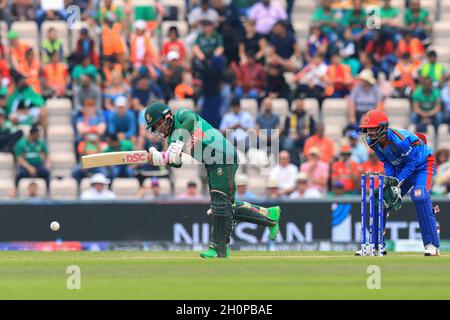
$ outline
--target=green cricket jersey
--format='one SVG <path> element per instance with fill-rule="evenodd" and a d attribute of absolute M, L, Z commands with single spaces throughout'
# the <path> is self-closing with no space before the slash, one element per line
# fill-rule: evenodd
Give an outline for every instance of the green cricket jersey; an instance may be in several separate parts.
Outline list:
<path fill-rule="evenodd" d="M 17 142 L 15 146 L 15 154 L 18 158 L 23 155 L 25 159 L 29 164 L 34 165 L 41 165 L 45 162 L 42 153 L 48 154 L 48 150 L 46 144 L 41 140 L 34 142 L 29 141 L 27 138 L 23 138 Z"/>
<path fill-rule="evenodd" d="M 218 130 L 213 127 L 196 113 L 187 109 L 179 109 L 174 116 L 174 130 L 172 134 L 168 139 L 168 144 L 180 140 L 185 143 L 183 152 L 190 154 L 193 158 L 201 163 L 204 163 L 208 171 L 217 168 L 222 165 L 227 164 L 237 164 L 238 157 L 235 148 Z"/>

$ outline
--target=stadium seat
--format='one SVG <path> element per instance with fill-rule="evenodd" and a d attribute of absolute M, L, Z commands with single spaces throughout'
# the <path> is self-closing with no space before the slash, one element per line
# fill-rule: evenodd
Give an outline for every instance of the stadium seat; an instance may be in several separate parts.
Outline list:
<path fill-rule="evenodd" d="M 76 180 L 72 178 L 66 178 L 64 179 L 52 179 L 50 183 L 50 197 L 53 199 L 76 199 L 77 197 L 77 190 L 78 188 Z"/>
<path fill-rule="evenodd" d="M 256 99 L 249 98 L 245 98 L 240 100 L 240 104 L 242 111 L 246 111 L 250 113 L 254 118 L 256 118 L 258 114 L 258 104 Z"/>
<path fill-rule="evenodd" d="M 253 175 L 250 171 L 249 173 L 249 179 L 248 190 L 259 196 L 261 196 L 265 194 L 266 185 L 267 179 L 267 177 L 259 175 Z"/>
<path fill-rule="evenodd" d="M 7 47 L 8 41 L 7 37 L 8 29 L 7 23 L 4 21 L 0 21 L 0 38 L 1 40 L 0 45 L 3 45 L 4 48 Z"/>
<path fill-rule="evenodd" d="M 22 178 L 24 179 L 20 179 L 18 186 L 18 197 L 22 199 L 26 199 L 29 198 L 28 195 L 28 187 L 30 183 L 35 182 L 37 186 L 37 193 L 38 197 L 42 198 L 46 197 L 46 193 L 47 193 L 45 180 L 40 178 Z"/>
<path fill-rule="evenodd" d="M 342 129 L 346 127 L 348 123 L 348 107 L 347 103 L 345 99 L 325 99 L 323 103 L 322 110 L 323 122 L 328 125 L 333 124 L 340 127 Z"/>
<path fill-rule="evenodd" d="M 171 194 L 171 190 L 170 181 L 168 178 L 159 178 L 159 182 L 161 193 L 162 194 Z M 144 197 L 146 196 L 150 196 L 151 194 L 150 187 L 151 189 L 151 183 L 152 179 L 150 178 L 146 178 L 144 181 L 143 186 L 145 187 L 146 191 L 144 195 Z"/>
<path fill-rule="evenodd" d="M 76 49 L 76 45 L 80 35 L 80 30 L 84 27 L 88 28 L 88 31 L 95 44 L 96 49 L 98 50 L 98 37 L 94 30 L 90 28 L 87 22 L 77 22 L 73 24 L 69 30 L 70 34 L 70 36 L 69 49 L 72 51 Z"/>
<path fill-rule="evenodd" d="M 281 117 L 286 117 L 289 113 L 289 104 L 287 100 L 283 98 L 279 98 L 277 99 L 272 99 L 272 105 L 273 105 L 272 109 L 273 113 L 277 114 Z"/>
<path fill-rule="evenodd" d="M 74 167 L 76 163 L 75 157 L 73 153 L 74 152 L 56 152 L 50 154 L 50 157 L 52 168 L 57 169 L 69 169 Z"/>
<path fill-rule="evenodd" d="M 270 164 L 269 159 L 267 152 L 267 151 L 260 149 L 254 148 L 250 148 L 247 153 L 248 165 L 250 166 L 257 167 L 259 168 L 268 166 Z"/>
<path fill-rule="evenodd" d="M 38 28 L 36 22 L 32 21 L 16 21 L 11 24 L 11 30 L 17 31 L 19 35 L 19 39 L 23 41 L 33 48 L 33 49 L 38 57 L 40 53 L 39 48 L 40 48 Z"/>
<path fill-rule="evenodd" d="M 14 177 L 14 160 L 12 154 L 8 153 L 0 153 L 0 179 L 13 179 Z"/>
<path fill-rule="evenodd" d="M 48 144 L 48 147 L 50 154 L 57 153 L 73 153 L 74 149 L 74 145 L 73 142 L 52 142 Z"/>
<path fill-rule="evenodd" d="M 293 22 L 293 27 L 295 31 L 296 37 L 301 38 L 307 38 L 310 28 L 309 23 L 304 21 L 298 20 Z"/>
<path fill-rule="evenodd" d="M 41 27 L 41 31 L 40 34 L 41 36 L 41 40 L 45 39 L 48 31 L 48 29 L 53 28 L 51 27 L 55 28 L 59 39 L 63 40 L 63 48 L 64 56 L 68 56 L 69 54 L 69 45 L 68 41 L 69 39 L 68 35 L 68 31 L 66 22 L 62 21 L 44 21 Z"/>
<path fill-rule="evenodd" d="M 340 146 L 343 142 L 343 128 L 341 125 L 323 121 L 326 123 L 325 128 L 325 136 L 326 136 L 335 142 L 337 148 L 341 147 Z"/>
<path fill-rule="evenodd" d="M 0 199 L 4 200 L 12 198 L 13 193 L 14 189 L 14 180 L 12 179 L 7 179 L 0 177 Z"/>
<path fill-rule="evenodd" d="M 429 49 L 430 50 L 435 50 L 438 56 L 439 61 L 450 61 L 450 47 L 445 43 L 442 44 L 438 46 L 436 45 L 431 46 Z"/>
<path fill-rule="evenodd" d="M 74 140 L 74 131 L 72 126 L 64 125 L 49 125 L 48 128 L 47 132 L 48 136 L 48 142 L 73 142 Z"/>
<path fill-rule="evenodd" d="M 70 125 L 72 120 L 72 103 L 70 99 L 62 98 L 56 99 L 48 99 L 46 102 L 47 113 L 48 123 L 50 126 L 57 125 Z"/>
<path fill-rule="evenodd" d="M 81 180 L 79 187 L 79 194 L 87 190 L 91 187 L 90 178 L 86 177 Z"/>
<path fill-rule="evenodd" d="M 439 146 L 446 144 L 450 144 L 450 139 L 449 126 L 446 124 L 441 124 L 438 129 L 438 133 L 437 142 L 438 148 L 440 148 Z"/>
<path fill-rule="evenodd" d="M 139 188 L 139 183 L 137 179 L 133 178 L 115 178 L 112 183 L 112 191 L 116 194 L 117 198 L 122 199 L 137 199 L 140 186 Z"/>
<path fill-rule="evenodd" d="M 60 168 L 62 169 L 56 168 L 52 168 L 51 173 L 51 177 L 54 178 L 71 178 L 72 176 L 72 169 L 74 168 Z"/>
<path fill-rule="evenodd" d="M 401 128 L 407 128 L 410 121 L 410 111 L 411 107 L 408 99 L 391 99 L 389 98 L 385 100 L 384 109 L 388 116 L 390 121 L 390 125 L 394 127 Z"/>
<path fill-rule="evenodd" d="M 184 21 L 163 21 L 161 25 L 161 34 L 163 39 L 166 39 L 167 37 L 168 32 L 169 28 L 173 26 L 177 27 L 180 37 L 180 38 L 184 38 L 188 33 L 188 24 Z"/>
<path fill-rule="evenodd" d="M 171 108 L 173 113 L 177 112 L 179 109 L 184 108 L 191 110 L 195 110 L 195 103 L 193 99 L 186 99 L 180 100 L 173 99 L 169 100 L 168 104 Z"/>

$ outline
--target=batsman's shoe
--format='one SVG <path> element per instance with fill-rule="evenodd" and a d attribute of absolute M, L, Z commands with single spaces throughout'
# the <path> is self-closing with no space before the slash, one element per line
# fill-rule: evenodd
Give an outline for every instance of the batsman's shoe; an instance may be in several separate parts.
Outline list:
<path fill-rule="evenodd" d="M 272 207 L 268 208 L 269 212 L 268 217 L 272 220 L 276 221 L 276 224 L 273 226 L 269 227 L 270 235 L 270 240 L 275 240 L 279 231 L 279 222 L 281 214 L 281 208 L 278 206 L 274 207 Z"/>
<path fill-rule="evenodd" d="M 212 248 L 207 249 L 209 250 L 200 253 L 200 257 L 207 259 L 212 258 L 219 258 L 218 254 L 216 249 Z M 227 247 L 226 252 L 226 257 L 224 258 L 229 258 L 230 254 L 230 249 L 231 248 Z"/>
<path fill-rule="evenodd" d="M 362 250 L 357 250 L 359 251 L 356 251 L 354 255 L 357 256 L 362 256 Z M 386 256 L 388 254 L 386 250 L 385 249 L 382 253 L 383 256 Z M 368 251 L 367 254 L 370 254 Z M 378 252 L 375 253 L 378 254 Z"/>
<path fill-rule="evenodd" d="M 429 244 L 425 246 L 424 256 L 440 256 L 439 249 L 432 244 Z"/>

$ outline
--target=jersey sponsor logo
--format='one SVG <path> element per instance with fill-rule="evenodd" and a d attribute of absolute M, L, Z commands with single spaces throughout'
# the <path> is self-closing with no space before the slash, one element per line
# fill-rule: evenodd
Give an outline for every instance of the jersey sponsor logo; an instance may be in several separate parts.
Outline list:
<path fill-rule="evenodd" d="M 416 189 L 414 192 L 414 196 L 417 197 L 421 197 L 422 195 L 422 190 L 420 189 Z"/>
<path fill-rule="evenodd" d="M 125 157 L 125 163 L 138 163 L 142 162 L 146 160 L 146 154 L 144 153 L 136 153 L 134 154 L 127 154 Z"/>
<path fill-rule="evenodd" d="M 412 150 L 412 146 L 410 146 L 410 147 L 406 153 L 402 153 L 399 158 L 398 158 L 393 161 L 392 162 L 393 165 L 398 165 L 402 162 L 403 158 L 407 157 L 410 153 Z"/>

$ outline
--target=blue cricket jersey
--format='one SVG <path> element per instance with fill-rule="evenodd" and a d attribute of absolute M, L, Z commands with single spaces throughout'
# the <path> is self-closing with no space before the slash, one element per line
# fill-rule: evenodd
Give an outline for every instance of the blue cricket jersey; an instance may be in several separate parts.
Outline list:
<path fill-rule="evenodd" d="M 427 158 L 433 154 L 433 150 L 428 146 L 417 136 L 408 130 L 400 129 L 394 129 L 388 128 L 387 136 L 387 140 L 383 148 L 379 143 L 371 147 L 379 159 L 379 160 L 383 162 L 386 176 L 395 176 L 401 181 L 408 178 L 417 170 L 426 170 L 427 166 Z"/>

